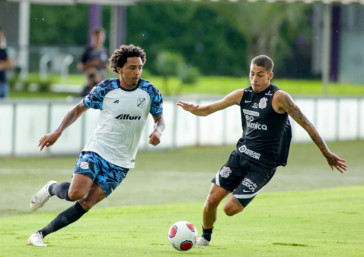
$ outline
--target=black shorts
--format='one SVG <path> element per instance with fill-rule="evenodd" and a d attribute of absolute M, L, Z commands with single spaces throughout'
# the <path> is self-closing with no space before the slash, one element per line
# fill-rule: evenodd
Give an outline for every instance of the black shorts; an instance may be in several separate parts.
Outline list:
<path fill-rule="evenodd" d="M 238 199 L 241 204 L 245 207 L 249 204 L 262 188 L 268 183 L 275 173 L 276 167 L 265 166 L 249 159 L 245 156 L 241 154 L 235 149 L 231 154 L 228 160 L 224 166 L 218 171 L 212 182 L 221 187 L 232 192 L 234 196 Z"/>

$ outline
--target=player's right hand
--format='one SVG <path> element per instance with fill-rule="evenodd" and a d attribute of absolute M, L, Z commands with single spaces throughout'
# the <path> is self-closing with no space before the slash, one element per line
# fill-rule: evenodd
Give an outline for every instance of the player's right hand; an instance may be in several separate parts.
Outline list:
<path fill-rule="evenodd" d="M 190 112 L 197 109 L 200 106 L 189 103 L 178 100 L 176 104 L 181 107 L 186 111 L 190 111 Z"/>
<path fill-rule="evenodd" d="M 40 149 L 41 152 L 42 150 L 45 146 L 48 147 L 52 145 L 57 141 L 61 134 L 62 133 L 56 132 L 52 132 L 54 133 L 47 134 L 40 139 L 39 142 L 38 146 Z"/>
<path fill-rule="evenodd" d="M 343 159 L 342 159 L 335 154 L 331 152 L 326 157 L 326 158 L 333 172 L 334 168 L 336 168 L 339 172 L 344 173 L 347 169 L 347 165 L 344 163 L 347 162 Z"/>

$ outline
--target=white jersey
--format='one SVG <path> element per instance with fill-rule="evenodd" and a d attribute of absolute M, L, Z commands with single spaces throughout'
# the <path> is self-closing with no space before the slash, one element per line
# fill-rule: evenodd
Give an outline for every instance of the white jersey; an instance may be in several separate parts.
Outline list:
<path fill-rule="evenodd" d="M 100 109 L 100 113 L 97 127 L 89 140 L 84 147 L 83 151 L 91 151 L 96 153 L 109 162 L 118 166 L 126 168 L 134 168 L 135 158 L 140 139 L 149 112 L 154 116 L 158 116 L 162 115 L 162 97 L 156 87 L 148 81 L 140 79 L 136 88 L 131 90 L 122 89 L 119 79 L 109 79 L 103 81 L 95 87 L 83 100 L 84 105 L 89 108 Z"/>

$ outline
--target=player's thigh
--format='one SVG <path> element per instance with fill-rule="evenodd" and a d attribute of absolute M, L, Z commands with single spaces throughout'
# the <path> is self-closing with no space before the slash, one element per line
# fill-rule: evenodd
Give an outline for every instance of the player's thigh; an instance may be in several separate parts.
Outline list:
<path fill-rule="evenodd" d="M 126 176 L 128 172 L 129 169 L 127 168 L 120 167 L 113 164 L 105 161 L 102 171 L 99 172 L 94 181 L 104 192 L 106 196 L 109 196 L 120 184 Z"/>
<path fill-rule="evenodd" d="M 98 155 L 92 152 L 81 152 L 79 157 L 76 162 L 74 169 L 73 176 L 71 184 L 69 191 L 69 195 L 71 199 L 74 198 L 79 199 L 83 197 L 88 191 L 92 185 L 101 168 L 99 164 Z"/>
<path fill-rule="evenodd" d="M 233 151 L 229 157 L 227 161 L 216 174 L 214 178 L 213 177 L 212 182 L 221 187 L 231 192 L 239 185 L 244 175 L 245 171 L 249 168 L 240 155 L 237 151 Z"/>
<path fill-rule="evenodd" d="M 87 194 L 81 199 L 79 201 L 80 204 L 84 210 L 88 210 L 92 208 L 95 205 L 102 200 L 106 198 L 106 195 L 104 191 L 100 186 L 95 183 L 93 183 Z"/>
<path fill-rule="evenodd" d="M 74 174 L 81 175 L 90 178 L 91 182 L 89 183 L 87 189 L 85 186 L 83 193 L 87 193 L 93 182 L 95 182 L 105 192 L 106 196 L 110 195 L 126 176 L 129 169 L 117 166 L 107 161 L 97 154 L 93 152 L 82 152 L 75 165 Z"/>
<path fill-rule="evenodd" d="M 271 179 L 275 173 L 276 168 L 262 168 L 256 166 L 250 170 L 242 180 L 240 185 L 233 191 L 233 196 L 245 207 L 251 202 L 260 191 Z"/>
<path fill-rule="evenodd" d="M 224 212 L 229 216 L 235 215 L 236 214 L 244 210 L 244 207 L 236 197 L 232 194 L 226 202 L 225 201 L 224 208 Z"/>
<path fill-rule="evenodd" d="M 212 182 L 210 189 L 206 202 L 207 204 L 214 205 L 218 205 L 231 191 L 228 190 L 217 185 L 213 183 Z"/>
<path fill-rule="evenodd" d="M 74 174 L 72 178 L 72 181 L 68 192 L 70 199 L 77 200 L 75 199 L 79 199 L 86 195 L 86 194 L 89 190 L 91 187 L 93 183 L 92 179 L 88 177 L 81 174 Z"/>

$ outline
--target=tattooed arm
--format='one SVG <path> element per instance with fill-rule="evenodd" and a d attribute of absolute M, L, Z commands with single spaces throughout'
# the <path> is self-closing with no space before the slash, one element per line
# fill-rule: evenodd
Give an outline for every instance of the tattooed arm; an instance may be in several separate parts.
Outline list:
<path fill-rule="evenodd" d="M 39 144 L 38 147 L 40 147 L 40 152 L 44 147 L 44 146 L 48 147 L 54 144 L 58 139 L 61 135 L 64 129 L 65 129 L 78 119 L 81 115 L 84 112 L 89 109 L 83 104 L 83 103 L 82 99 L 78 104 L 69 111 L 68 112 L 64 117 L 61 123 L 57 129 L 53 132 L 44 136 L 39 140 Z"/>
<path fill-rule="evenodd" d="M 333 170 L 334 166 L 338 171 L 342 173 L 346 170 L 347 166 L 344 164 L 345 160 L 341 159 L 335 154 L 331 152 L 325 142 L 320 135 L 314 126 L 301 111 L 300 109 L 293 100 L 289 94 L 283 91 L 279 90 L 274 94 L 273 101 L 273 107 L 277 113 L 288 113 L 300 126 L 304 128 L 323 154 L 332 170 Z"/>

